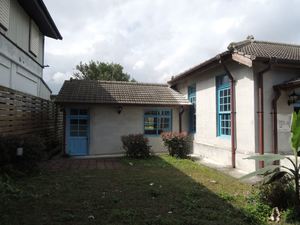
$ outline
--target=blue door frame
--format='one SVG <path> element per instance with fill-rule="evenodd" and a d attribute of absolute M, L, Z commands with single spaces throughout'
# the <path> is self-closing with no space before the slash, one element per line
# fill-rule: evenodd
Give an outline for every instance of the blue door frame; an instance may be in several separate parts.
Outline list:
<path fill-rule="evenodd" d="M 66 130 L 67 150 L 67 154 L 74 156 L 81 156 L 88 155 L 89 137 L 89 116 L 88 111 L 87 109 L 75 108 L 67 108 L 66 111 Z"/>

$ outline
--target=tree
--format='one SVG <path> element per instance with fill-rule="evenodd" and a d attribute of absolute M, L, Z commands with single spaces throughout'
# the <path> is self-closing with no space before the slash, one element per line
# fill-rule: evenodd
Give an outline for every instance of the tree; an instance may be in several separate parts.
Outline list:
<path fill-rule="evenodd" d="M 258 161 L 263 161 L 268 165 L 241 178 L 242 179 L 250 178 L 250 177 L 258 175 L 264 175 L 264 184 L 268 184 L 276 181 L 284 177 L 286 177 L 290 180 L 294 182 L 295 192 L 295 206 L 296 212 L 300 214 L 299 210 L 300 208 L 299 188 L 300 166 L 298 159 L 299 150 L 300 146 L 300 111 L 298 114 L 294 112 L 292 117 L 291 132 L 291 140 L 290 138 L 291 148 L 294 156 L 293 159 L 284 155 L 276 154 L 257 155 L 246 158 L 247 159 L 252 159 Z M 291 168 L 281 165 L 274 165 L 274 162 L 285 159 L 288 159 L 292 166 Z"/>
<path fill-rule="evenodd" d="M 130 75 L 124 72 L 123 73 L 123 68 L 120 64 L 110 63 L 106 63 L 92 60 L 88 62 L 90 63 L 84 63 L 80 62 L 76 67 L 77 71 L 73 73 L 73 77 L 76 79 L 87 80 L 97 80 L 118 81 L 128 81 L 135 82 L 134 78 L 130 78 Z"/>

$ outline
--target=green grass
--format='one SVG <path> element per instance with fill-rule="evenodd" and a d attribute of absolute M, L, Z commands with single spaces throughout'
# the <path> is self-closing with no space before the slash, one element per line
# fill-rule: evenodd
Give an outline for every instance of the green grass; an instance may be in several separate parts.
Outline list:
<path fill-rule="evenodd" d="M 179 160 L 165 155 L 145 160 L 138 160 L 120 159 L 123 165 L 120 170 L 79 170 L 55 172 L 43 171 L 38 175 L 17 180 L 15 184 L 18 189 L 17 193 L 0 204 L 0 225 L 41 225 L 45 224 L 54 225 L 60 224 L 73 225 L 104 224 L 115 225 L 119 224 L 148 225 L 153 224 L 185 225 L 202 224 L 206 225 L 245 224 L 259 224 L 250 214 L 246 213 L 244 209 L 247 204 L 245 200 L 250 191 L 251 187 L 223 174 L 188 160 Z"/>

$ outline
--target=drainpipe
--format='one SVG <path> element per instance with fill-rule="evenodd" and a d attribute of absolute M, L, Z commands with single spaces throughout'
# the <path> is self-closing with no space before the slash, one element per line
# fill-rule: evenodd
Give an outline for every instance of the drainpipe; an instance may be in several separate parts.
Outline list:
<path fill-rule="evenodd" d="M 179 131 L 181 134 L 182 130 L 182 116 L 184 112 L 184 107 L 182 106 L 180 106 L 179 111 Z"/>
<path fill-rule="evenodd" d="M 275 94 L 274 98 L 272 99 L 273 117 L 273 152 L 274 154 L 278 154 L 278 137 L 277 120 L 277 102 L 281 95 L 281 92 L 279 88 L 275 86 L 274 88 Z"/>
<path fill-rule="evenodd" d="M 262 70 L 257 73 L 258 77 L 258 121 L 259 137 L 259 141 L 258 139 L 259 145 L 258 150 L 260 155 L 264 155 L 264 107 L 263 82 L 263 74 L 269 70 L 270 70 L 271 67 L 270 60 L 266 68 Z M 265 162 L 261 161 L 259 163 L 259 168 L 263 168 L 264 167 L 264 163 Z"/>
<path fill-rule="evenodd" d="M 236 113 L 235 108 L 236 110 L 235 95 L 235 82 L 234 78 L 223 61 L 221 57 L 220 60 L 220 61 L 224 69 L 230 80 L 230 86 L 231 96 L 230 100 L 231 114 L 231 142 L 232 160 L 232 168 L 235 168 L 236 166 L 236 129 L 235 131 L 236 125 Z"/>

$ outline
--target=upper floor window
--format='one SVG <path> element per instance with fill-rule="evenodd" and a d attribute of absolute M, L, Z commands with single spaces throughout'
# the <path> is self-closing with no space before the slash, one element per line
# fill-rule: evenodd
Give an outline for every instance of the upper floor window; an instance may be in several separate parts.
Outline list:
<path fill-rule="evenodd" d="M 231 134 L 231 103 L 230 105 L 231 99 L 231 94 L 229 77 L 226 75 L 221 75 L 223 76 L 219 76 L 216 78 L 217 104 L 217 126 L 218 136 L 230 136 Z"/>
<path fill-rule="evenodd" d="M 30 44 L 29 48 L 30 52 L 35 56 L 38 56 L 39 48 L 39 42 L 40 34 L 38 26 L 37 26 L 33 20 L 31 20 L 30 27 Z"/>
<path fill-rule="evenodd" d="M 189 115 L 189 131 L 193 133 L 197 132 L 196 131 L 196 86 L 195 84 L 188 87 L 188 99 L 192 104 L 192 106 L 190 106 Z"/>
<path fill-rule="evenodd" d="M 9 26 L 9 18 L 10 4 L 10 0 L 0 0 L 0 27 L 4 29 L 5 31 L 8 30 Z"/>
<path fill-rule="evenodd" d="M 144 134 L 153 135 L 158 135 L 166 131 L 171 131 L 172 127 L 172 112 L 170 109 L 166 109 L 160 110 L 152 109 L 154 110 L 146 110 L 144 113 Z"/>

